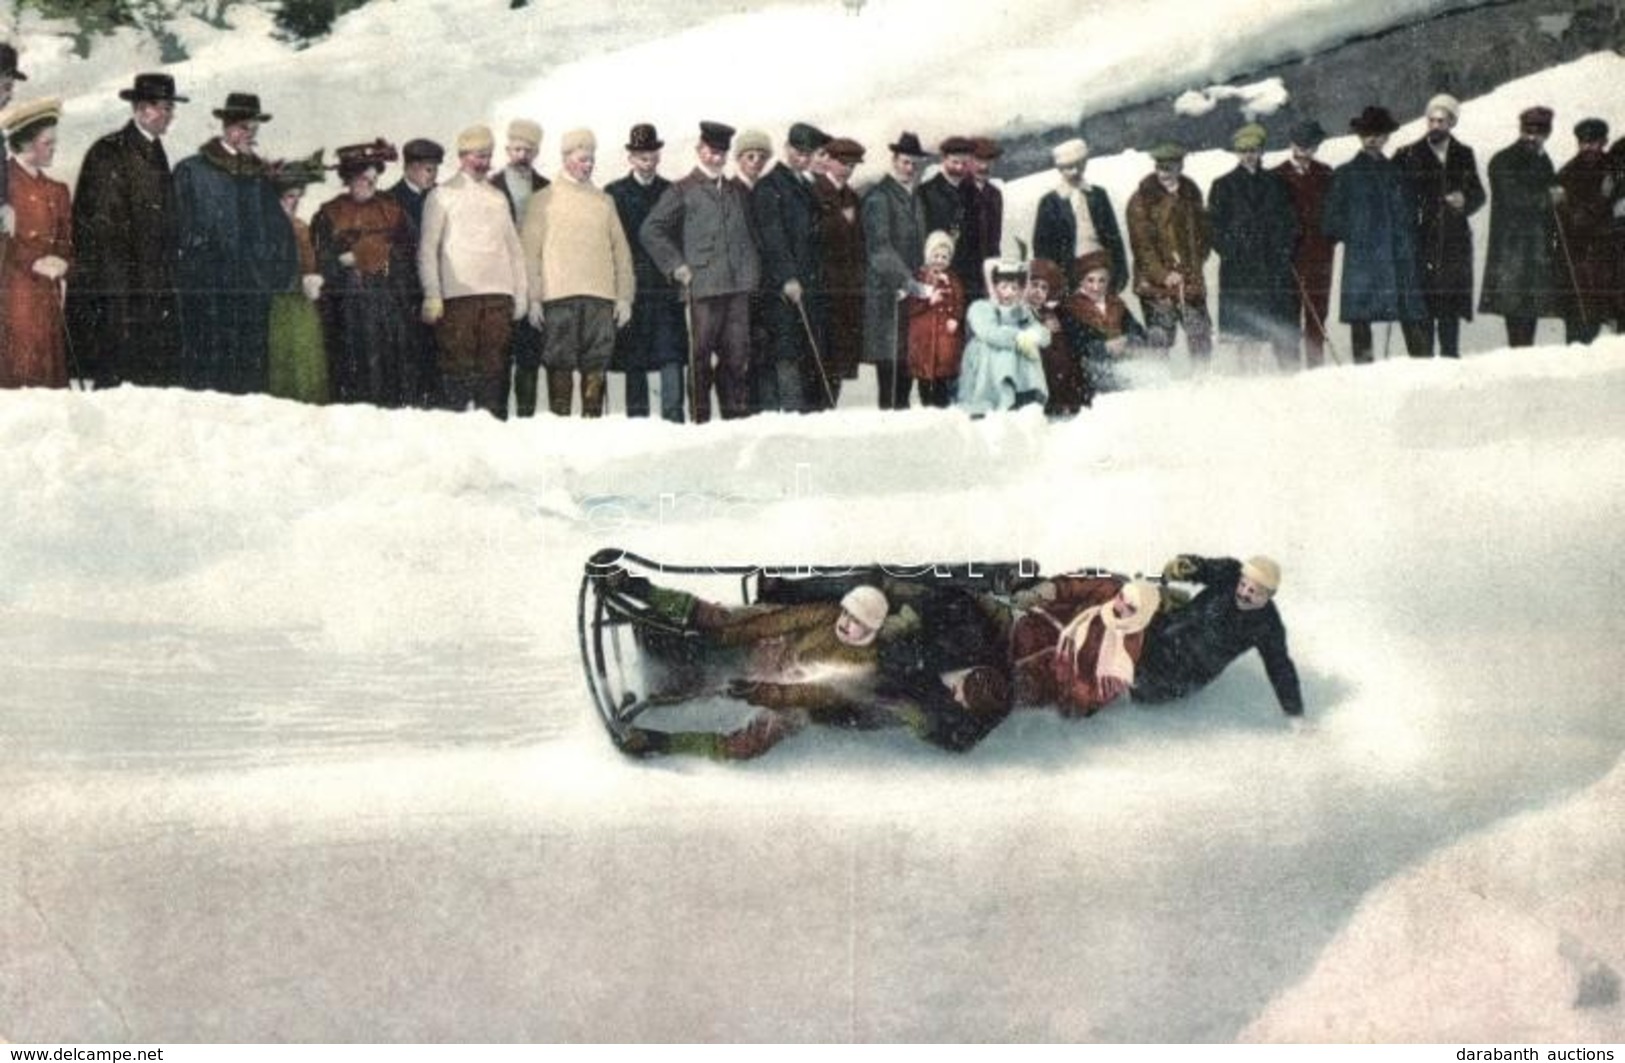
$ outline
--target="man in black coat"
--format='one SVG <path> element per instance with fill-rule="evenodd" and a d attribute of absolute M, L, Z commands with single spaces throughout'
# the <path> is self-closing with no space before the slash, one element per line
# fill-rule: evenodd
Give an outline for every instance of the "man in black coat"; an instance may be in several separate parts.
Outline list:
<path fill-rule="evenodd" d="M 1077 272 L 1077 259 L 1094 251 L 1105 251 L 1110 261 L 1111 291 L 1120 294 L 1129 279 L 1128 261 L 1117 217 L 1105 188 L 1089 184 L 1084 176 L 1089 149 L 1083 138 L 1073 138 L 1053 147 L 1051 155 L 1061 186 L 1040 198 L 1033 233 L 1033 257 L 1058 263 L 1066 272 L 1069 292 L 1052 294 L 1069 295 L 1083 278 Z"/>
<path fill-rule="evenodd" d="M 410 306 L 418 306 L 424 297 L 416 263 L 425 202 L 438 181 L 438 171 L 445 158 L 445 149 L 435 141 L 416 137 L 402 146 L 403 176 L 387 192 L 404 210 L 411 224 L 409 278 L 403 285 Z M 407 323 L 407 330 L 417 368 L 415 379 L 419 381 L 423 393 L 412 403 L 427 409 L 439 408 L 438 356 L 433 327 L 423 323 L 416 314 L 411 314 Z"/>
<path fill-rule="evenodd" d="M 161 387 L 180 383 L 180 336 L 175 273 L 178 254 L 178 218 L 173 177 L 161 139 L 173 119 L 177 103 L 186 102 L 169 74 L 137 74 L 133 87 L 120 91 L 119 96 L 132 104 L 132 119 L 122 128 L 93 142 L 81 166 L 73 202 L 73 236 L 76 260 L 69 281 L 65 314 L 73 350 L 81 366 L 102 388 L 124 383 Z"/>
<path fill-rule="evenodd" d="M 1413 356 L 1432 357 L 1436 338 L 1438 353 L 1445 357 L 1460 357 L 1460 321 L 1473 319 L 1473 257 L 1472 236 L 1468 218 L 1484 206 L 1488 198 L 1478 175 L 1474 152 L 1451 134 L 1459 117 L 1460 103 L 1451 96 L 1440 94 L 1428 103 L 1425 115 L 1428 129 L 1424 138 L 1399 149 L 1394 158 L 1406 177 L 1416 211 L 1417 254 L 1429 319 L 1404 323 L 1408 349 Z"/>
<path fill-rule="evenodd" d="M 1203 584 L 1203 588 L 1187 605 L 1158 613 L 1147 630 L 1144 650 L 1136 668 L 1132 696 L 1137 702 L 1160 703 L 1190 694 L 1211 682 L 1234 660 L 1250 649 L 1258 649 L 1280 707 L 1289 716 L 1302 717 L 1304 706 L 1297 671 L 1288 652 L 1285 627 L 1272 600 L 1279 583 L 1280 567 L 1267 557 L 1255 557 L 1244 563 L 1231 558 L 1209 559 L 1193 555 L 1180 555 L 1169 562 L 1163 573 L 1165 580 Z"/>
<path fill-rule="evenodd" d="M 833 138 L 810 124 L 799 122 L 791 126 L 786 139 L 783 158 L 751 191 L 751 208 L 761 252 L 762 296 L 771 368 L 764 366 L 764 388 L 776 395 L 776 410 L 799 411 L 825 409 L 831 404 L 824 394 L 817 362 L 827 355 L 825 298 L 817 232 L 818 210 L 814 194 L 815 158 Z"/>
<path fill-rule="evenodd" d="M 1234 133 L 1232 143 L 1239 165 L 1212 183 L 1208 206 L 1214 248 L 1221 257 L 1219 276 L 1219 328 L 1229 339 L 1242 343 L 1269 342 L 1280 370 L 1297 368 L 1299 302 L 1293 272 L 1293 255 L 1298 235 L 1297 218 L 1286 182 L 1261 166 L 1266 130 L 1256 123 L 1248 123 Z"/>
<path fill-rule="evenodd" d="M 1555 207 L 1563 197 L 1554 166 L 1544 147 L 1552 131 L 1553 111 L 1539 105 L 1521 112 L 1519 139 L 1493 156 L 1488 167 L 1491 201 L 1489 242 L 1479 310 L 1504 316 L 1509 347 L 1532 347 L 1540 317 L 1562 317 L 1569 287 L 1561 277 Z"/>
<path fill-rule="evenodd" d="M 939 145 L 940 169 L 933 177 L 922 183 L 918 192 L 925 214 L 926 232 L 942 231 L 956 239 L 952 268 L 964 286 L 968 302 L 984 290 L 985 282 L 982 278 L 983 259 L 975 237 L 975 183 L 970 173 L 975 143 L 965 136 L 950 136 Z"/>
<path fill-rule="evenodd" d="M 551 183 L 534 166 L 543 136 L 542 126 L 530 119 L 516 118 L 507 127 L 505 150 L 508 161 L 502 170 L 491 177 L 490 183 L 507 198 L 516 228 L 522 224 L 530 198 Z M 513 370 L 513 388 L 516 417 L 534 417 L 537 404 L 539 373 L 545 339 L 542 331 L 525 319 L 514 323 L 507 354 Z"/>
<path fill-rule="evenodd" d="M 679 288 L 658 267 L 638 238 L 639 229 L 671 182 L 658 174 L 663 143 L 654 125 L 643 123 L 632 126 L 626 146 L 630 170 L 626 176 L 604 186 L 614 202 L 632 254 L 636 287 L 631 321 L 618 331 L 611 368 L 625 373 L 626 414 L 630 417 L 648 417 L 650 412 L 649 372 L 659 372 L 662 419 L 676 423 L 684 422 L 684 370 L 687 359 L 687 327 Z"/>

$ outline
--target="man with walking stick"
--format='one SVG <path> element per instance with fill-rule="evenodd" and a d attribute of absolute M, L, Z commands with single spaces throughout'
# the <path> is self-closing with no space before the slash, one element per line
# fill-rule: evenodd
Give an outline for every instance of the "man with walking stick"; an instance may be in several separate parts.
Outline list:
<path fill-rule="evenodd" d="M 701 122 L 696 168 L 665 191 L 639 229 L 639 240 L 659 269 L 684 289 L 690 310 L 691 391 L 692 417 L 697 424 L 710 420 L 710 393 L 714 379 L 722 418 L 731 419 L 749 414 L 750 294 L 759 283 L 760 265 L 747 191 L 741 183 L 728 180 L 724 173 L 734 129 L 724 123 Z"/>
<path fill-rule="evenodd" d="M 1284 181 L 1297 219 L 1298 235 L 1293 254 L 1292 268 L 1301 310 L 1301 330 L 1306 368 L 1320 367 L 1330 343 L 1325 326 L 1332 280 L 1335 244 L 1324 232 L 1321 225 L 1322 210 L 1332 181 L 1332 168 L 1313 158 L 1327 134 L 1317 121 L 1306 120 L 1295 124 L 1289 132 L 1291 150 L 1288 158 L 1272 171 Z"/>
<path fill-rule="evenodd" d="M 1425 112 L 1426 136 L 1398 150 L 1394 159 L 1406 176 L 1414 202 L 1418 258 L 1428 318 L 1405 324 L 1407 346 L 1413 356 L 1430 357 L 1436 352 L 1446 357 L 1460 357 L 1460 323 L 1473 317 L 1473 248 L 1469 218 L 1484 206 L 1487 196 L 1478 175 L 1473 151 L 1451 133 L 1460 116 L 1460 102 L 1442 93 L 1429 101 Z"/>
<path fill-rule="evenodd" d="M 1611 316 L 1617 267 L 1612 238 L 1614 182 L 1619 181 L 1606 154 L 1609 126 L 1599 118 L 1586 118 L 1574 127 L 1579 153 L 1558 171 L 1557 179 L 1565 194 L 1562 203 L 1556 206 L 1561 251 L 1572 296 L 1565 313 L 1565 342 L 1590 345 L 1598 336 L 1603 323 Z"/>
<path fill-rule="evenodd" d="M 1570 285 L 1561 279 L 1555 206 L 1561 204 L 1564 195 L 1544 146 L 1552 131 L 1553 110 L 1538 105 L 1521 112 L 1519 139 L 1493 156 L 1488 167 L 1491 202 L 1489 246 L 1479 310 L 1504 316 L 1509 347 L 1533 346 L 1539 317 L 1562 317 L 1563 290 Z"/>

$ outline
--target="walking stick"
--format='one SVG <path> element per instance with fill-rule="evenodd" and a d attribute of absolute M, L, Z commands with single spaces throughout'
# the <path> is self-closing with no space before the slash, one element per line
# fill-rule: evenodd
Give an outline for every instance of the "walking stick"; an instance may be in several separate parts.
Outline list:
<path fill-rule="evenodd" d="M 803 328 L 819 375 L 819 379 L 825 394 L 829 409 L 833 410 L 837 404 L 831 389 L 827 373 L 811 329 L 803 302 L 796 301 L 796 305 Z"/>
<path fill-rule="evenodd" d="M 78 390 L 87 391 L 91 390 L 91 382 L 84 374 L 70 336 L 65 313 L 65 285 L 62 281 L 54 285 L 56 296 L 54 301 L 57 312 L 57 316 L 65 350 L 71 367 L 72 378 L 80 380 L 81 386 Z"/>
<path fill-rule="evenodd" d="M 693 300 L 690 285 L 684 284 L 681 289 L 685 315 L 688 355 L 688 380 L 690 407 L 690 418 L 693 423 L 699 423 L 698 364 L 697 343 L 694 332 L 693 313 Z"/>
<path fill-rule="evenodd" d="M 1294 264 L 1291 269 L 1303 305 L 1315 327 L 1322 337 L 1326 349 L 1332 356 L 1335 363 L 1339 365 L 1343 364 L 1328 331 L 1309 298 L 1306 286 Z"/>
<path fill-rule="evenodd" d="M 1574 302 L 1582 328 L 1589 329 L 1589 322 L 1581 292 L 1577 274 L 1556 202 L 1551 202 L 1550 207 L 1554 220 L 1560 248 L 1563 254 L 1573 294 Z"/>

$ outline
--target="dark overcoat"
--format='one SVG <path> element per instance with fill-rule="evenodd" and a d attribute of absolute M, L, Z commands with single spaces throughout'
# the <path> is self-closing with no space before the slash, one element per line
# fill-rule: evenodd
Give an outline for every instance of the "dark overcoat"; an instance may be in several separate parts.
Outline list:
<path fill-rule="evenodd" d="M 1480 311 L 1516 318 L 1561 317 L 1567 288 L 1559 282 L 1556 222 L 1550 190 L 1557 183 L 1554 165 L 1541 147 L 1520 140 L 1493 155 L 1488 168 L 1491 201 L 1489 238 Z"/>
<path fill-rule="evenodd" d="M 1362 150 L 1350 161 L 1335 170 L 1320 225 L 1329 238 L 1345 244 L 1339 312 L 1344 322 L 1415 321 L 1427 319 L 1428 309 L 1422 293 L 1415 244 L 1414 210 L 1404 175 L 1394 161 Z"/>
<path fill-rule="evenodd" d="M 812 181 L 803 178 L 788 166 L 778 165 L 763 176 L 749 195 L 761 255 L 762 305 L 774 359 L 794 362 L 807 356 L 807 332 L 811 331 L 823 356 L 825 308 L 821 255 L 818 240 L 818 216 Z M 783 286 L 792 279 L 798 281 L 803 289 L 801 310 L 783 297 Z"/>
<path fill-rule="evenodd" d="M 1054 262 L 1064 267 L 1071 289 L 1082 279 L 1076 273 L 1077 218 L 1069 199 L 1059 191 L 1051 191 L 1039 200 L 1033 233 L 1033 257 Z M 1091 185 L 1085 192 L 1085 204 L 1098 239 L 1111 261 L 1111 292 L 1122 292 L 1128 281 L 1128 260 L 1117 218 L 1105 188 Z"/>
<path fill-rule="evenodd" d="M 267 384 L 270 299 L 297 267 L 297 252 L 292 225 L 283 211 L 265 164 L 255 156 L 229 154 L 216 138 L 176 166 L 175 185 L 180 234 L 178 273 L 183 345 L 182 382 L 189 387 L 241 394 L 264 391 Z"/>
<path fill-rule="evenodd" d="M 1240 165 L 1214 181 L 1209 196 L 1209 216 L 1214 246 L 1220 255 L 1218 317 L 1220 331 L 1236 339 L 1276 340 L 1296 327 L 1300 305 L 1293 274 L 1293 253 L 1297 237 L 1297 221 L 1286 183 L 1262 168 L 1252 172 Z"/>
<path fill-rule="evenodd" d="M 388 408 L 416 405 L 423 393 L 423 382 L 418 378 L 421 364 L 410 341 L 409 323 L 416 319 L 414 298 L 416 235 L 404 210 L 392 196 L 378 195 L 359 203 L 346 191 L 320 207 L 310 229 L 318 270 L 324 276 L 323 298 L 332 395 L 337 402 L 364 402 Z M 355 266 L 343 265 L 338 259 L 347 253 L 356 256 Z"/>
<path fill-rule="evenodd" d="M 863 361 L 879 364 L 891 362 L 899 356 L 901 295 L 923 263 L 923 250 L 926 233 L 923 206 L 913 191 L 889 175 L 865 192 L 860 202 L 867 257 L 865 297 Z"/>
<path fill-rule="evenodd" d="M 659 269 L 638 238 L 639 229 L 671 182 L 657 174 L 646 186 L 630 174 L 604 186 L 613 201 L 632 254 L 636 292 L 629 324 L 617 332 L 611 368 L 626 372 L 650 372 L 669 364 L 687 363 L 687 327 L 679 287 Z"/>
<path fill-rule="evenodd" d="M 153 387 L 179 384 L 181 346 L 176 288 L 178 228 L 174 181 L 161 141 L 144 136 L 132 123 L 99 139 L 89 149 L 80 170 L 73 205 L 73 238 L 78 256 L 69 279 L 66 313 L 71 343 L 83 370 L 105 387 L 124 381 Z"/>
<path fill-rule="evenodd" d="M 1399 149 L 1394 158 L 1405 175 L 1412 198 L 1422 283 L 1430 317 L 1471 320 L 1473 311 L 1473 244 L 1469 218 L 1483 207 L 1488 198 L 1477 171 L 1474 152 L 1451 136 L 1442 161 L 1425 138 Z M 1466 201 L 1459 211 L 1444 201 L 1451 192 L 1460 192 Z"/>
<path fill-rule="evenodd" d="M 866 251 L 859 199 L 850 185 L 837 185 L 823 174 L 814 181 L 813 193 L 818 209 L 818 241 L 828 308 L 826 349 L 823 355 L 827 373 L 853 377 L 863 352 Z"/>
<path fill-rule="evenodd" d="M 1303 286 L 1310 292 L 1329 290 L 1336 243 L 1326 236 L 1322 228 L 1322 214 L 1333 176 L 1332 168 L 1313 159 L 1301 173 L 1290 159 L 1271 170 L 1286 184 L 1297 221 L 1298 235 L 1294 251 L 1295 283 Z"/>
<path fill-rule="evenodd" d="M 1568 315 L 1587 324 L 1598 324 L 1613 315 L 1620 288 L 1619 264 L 1611 231 L 1613 224 L 1610 177 L 1617 183 L 1621 175 L 1611 174 L 1611 163 L 1602 152 L 1587 152 L 1578 155 L 1563 166 L 1556 176 L 1566 196 L 1558 208 L 1565 272 L 1572 262 L 1572 273 L 1563 279 L 1570 281 Z"/>

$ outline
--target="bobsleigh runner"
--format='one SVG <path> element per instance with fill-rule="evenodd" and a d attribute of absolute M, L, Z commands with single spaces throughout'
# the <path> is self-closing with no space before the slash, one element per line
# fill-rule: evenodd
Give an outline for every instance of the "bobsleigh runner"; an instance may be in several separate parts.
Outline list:
<path fill-rule="evenodd" d="M 878 604 L 865 621 L 873 631 L 911 607 L 927 617 L 933 641 L 888 640 L 882 655 L 909 651 L 923 654 L 914 670 L 935 676 L 936 660 L 948 669 L 985 664 L 1007 673 L 1009 644 L 986 626 L 984 603 L 1006 599 L 1045 580 L 1034 561 L 837 565 L 697 565 L 661 563 L 615 547 L 597 551 L 586 563 L 578 598 L 579 643 L 586 682 L 598 714 L 616 747 L 632 755 L 646 755 L 649 736 L 660 740 L 691 725 L 696 706 L 709 706 L 713 716 L 725 706 L 737 717 L 743 705 L 809 708 L 782 698 L 818 688 L 819 674 L 797 685 L 755 682 L 764 646 L 791 642 L 804 651 L 821 636 L 838 661 L 842 642 L 852 644 L 840 625 L 857 621 L 867 594 Z M 929 721 L 921 737 L 950 748 L 967 748 L 992 726 L 971 726 L 972 737 L 956 736 L 963 722 L 938 716 Z M 820 626 L 728 643 L 724 636 L 750 625 L 765 631 L 769 623 L 792 614 L 822 616 Z M 825 706 L 812 706 L 815 721 L 828 722 Z M 724 732 L 729 725 L 712 721 L 701 728 Z M 1068 575 L 1112 575 L 1103 570 Z"/>

